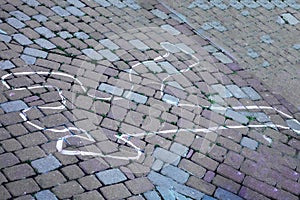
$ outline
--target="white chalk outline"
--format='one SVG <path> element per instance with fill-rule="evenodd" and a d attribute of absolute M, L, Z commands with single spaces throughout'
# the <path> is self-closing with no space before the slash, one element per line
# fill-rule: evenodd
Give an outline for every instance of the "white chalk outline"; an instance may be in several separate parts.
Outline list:
<path fill-rule="evenodd" d="M 73 79 L 73 81 L 78 83 L 83 91 L 88 96 L 98 100 L 113 101 L 113 95 L 107 98 L 97 97 L 95 95 L 88 93 L 86 88 L 85 88 L 80 80 L 73 76 L 62 72 L 49 72 L 39 71 L 37 72 L 17 72 L 6 74 L 1 77 L 1 81 L 6 88 L 18 91 L 29 89 L 30 90 L 41 88 L 52 88 L 57 91 L 61 99 L 63 105 L 54 107 L 44 106 L 35 106 L 22 110 L 20 114 L 24 122 L 25 122 L 39 130 L 60 133 L 70 132 L 71 134 L 58 139 L 56 144 L 56 148 L 61 154 L 68 155 L 95 156 L 126 160 L 138 160 L 143 153 L 143 150 L 138 147 L 130 141 L 130 137 L 139 137 L 151 135 L 162 134 L 177 133 L 181 131 L 187 131 L 195 133 L 200 132 L 207 133 L 214 132 L 218 130 L 232 129 L 253 128 L 265 128 L 269 127 L 274 128 L 279 128 L 288 130 L 292 130 L 299 134 L 300 130 L 295 130 L 289 127 L 275 124 L 252 125 L 218 126 L 216 127 L 192 129 L 186 128 L 173 129 L 160 131 L 136 133 L 136 134 L 125 133 L 121 135 L 114 135 L 117 139 L 121 140 L 133 148 L 137 152 L 136 156 L 129 157 L 109 155 L 105 155 L 101 153 L 89 152 L 90 151 L 68 150 L 64 149 L 63 144 L 65 141 L 67 144 L 67 139 L 73 137 L 94 142 L 96 142 L 90 134 L 86 130 L 75 127 L 69 127 L 62 129 L 48 128 L 42 127 L 29 121 L 27 117 L 26 113 L 33 108 L 59 110 L 66 108 L 66 99 L 62 94 L 62 90 L 56 86 L 48 85 L 39 85 L 27 87 L 11 88 L 5 80 L 12 75 L 17 76 L 24 75 L 40 75 L 49 76 L 54 75 L 66 77 Z M 291 116 L 275 108 L 268 106 L 255 106 L 245 106 L 229 107 L 233 110 L 273 110 L 289 119 L 295 119 Z M 191 65 L 186 69 L 180 70 L 179 73 L 183 73 L 188 71 L 192 68 L 199 64 L 199 59 L 183 49 L 174 45 L 174 46 L 190 56 L 198 62 Z M 202 106 L 191 104 L 183 104 L 179 103 L 177 107 L 200 107 L 211 108 L 208 106 Z M 154 58 L 154 62 L 160 60 L 169 56 L 170 54 L 166 48 L 164 48 L 167 52 L 165 55 Z M 162 82 L 160 87 L 161 95 L 163 95 L 164 83 L 166 79 L 173 75 L 168 75 Z M 133 69 L 143 63 L 137 63 L 128 71 L 131 82 L 132 80 L 131 74 Z M 83 133 L 86 137 L 80 135 L 72 134 L 75 131 Z M 264 138 L 270 143 L 272 140 L 264 135 Z M 220 110 L 226 110 L 227 108 L 220 106 Z M 118 98 L 114 98 L 114 100 L 123 99 L 119 96 Z M 134 86 L 130 87 L 132 91 Z M 167 43 L 161 43 L 162 45 Z M 174 44 L 168 43 L 170 45 Z"/>

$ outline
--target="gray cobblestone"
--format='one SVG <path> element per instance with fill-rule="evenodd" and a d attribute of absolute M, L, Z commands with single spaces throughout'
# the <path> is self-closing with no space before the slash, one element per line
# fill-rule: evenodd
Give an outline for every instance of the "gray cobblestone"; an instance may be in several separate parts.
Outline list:
<path fill-rule="evenodd" d="M 159 171 L 162 167 L 164 165 L 163 161 L 162 161 L 158 159 L 156 159 L 153 163 L 151 167 L 151 169 L 153 169 L 155 171 Z"/>
<path fill-rule="evenodd" d="M 256 149 L 258 146 L 258 142 L 254 140 L 247 137 L 243 137 L 241 141 L 241 145 L 253 150 L 257 150 Z"/>
<path fill-rule="evenodd" d="M 289 127 L 295 131 L 299 136 L 300 134 L 300 125 L 299 121 L 298 121 L 295 119 L 290 119 L 286 121 Z"/>
<path fill-rule="evenodd" d="M 153 153 L 153 156 L 158 159 L 162 160 L 162 161 L 167 163 L 176 165 L 178 164 L 180 160 L 180 156 L 173 153 L 162 148 L 159 147 L 155 149 Z"/>
<path fill-rule="evenodd" d="M 32 167 L 34 167 L 40 173 L 45 173 L 53 170 L 58 168 L 63 165 L 52 155 L 50 155 L 44 158 L 41 158 L 37 160 L 32 161 L 31 163 Z"/>
<path fill-rule="evenodd" d="M 127 6 L 122 2 L 118 0 L 109 0 L 110 3 L 118 8 L 123 8 Z"/>
<path fill-rule="evenodd" d="M 161 172 L 162 174 L 167 176 L 171 178 L 179 183 L 183 184 L 188 180 L 189 176 L 189 174 L 178 168 L 171 165 L 167 165 L 167 166 L 162 168 Z"/>
<path fill-rule="evenodd" d="M 43 190 L 35 194 L 36 199 L 39 200 L 47 200 L 45 199 L 50 200 L 57 200 L 56 196 L 49 190 Z"/>
<path fill-rule="evenodd" d="M 24 54 L 31 55 L 29 56 L 37 57 L 46 58 L 48 54 L 47 52 L 36 49 L 31 48 L 27 47 L 24 49 Z"/>
<path fill-rule="evenodd" d="M 124 89 L 116 87 L 116 86 L 109 85 L 105 83 L 101 83 L 101 84 L 98 88 L 98 90 L 106 92 L 114 95 L 121 96 L 123 92 Z"/>
<path fill-rule="evenodd" d="M 108 60 L 112 62 L 117 61 L 120 59 L 117 55 L 113 53 L 109 50 L 105 49 L 106 50 L 99 50 L 98 52 L 104 57 Z"/>
<path fill-rule="evenodd" d="M 264 36 L 260 36 L 262 37 L 260 38 L 262 42 L 269 44 L 272 44 L 274 42 L 271 38 L 270 35 L 262 35 Z"/>
<path fill-rule="evenodd" d="M 172 74 L 176 74 L 180 72 L 174 67 L 174 66 L 169 63 L 170 62 L 164 61 L 166 62 L 159 62 L 159 65 L 165 70 L 166 70 L 167 73 L 171 75 Z"/>
<path fill-rule="evenodd" d="M 14 34 L 13 37 L 14 41 L 15 40 L 22 45 L 28 45 L 34 43 L 30 40 L 29 39 L 29 38 L 22 34 Z"/>
<path fill-rule="evenodd" d="M 151 13 L 160 18 L 164 20 L 164 19 L 168 19 L 170 17 L 168 15 L 158 9 L 153 9 L 155 10 L 151 10 Z"/>
<path fill-rule="evenodd" d="M 63 32 L 59 32 L 58 34 L 61 38 L 65 39 L 74 37 L 71 35 L 73 34 L 71 34 L 67 31 L 61 31 Z"/>
<path fill-rule="evenodd" d="M 151 61 L 146 61 L 142 63 L 144 64 L 142 65 L 144 65 L 151 71 L 155 73 L 158 73 L 164 71 L 155 63 L 157 62 Z"/>
<path fill-rule="evenodd" d="M 34 0 L 22 0 L 23 2 L 30 6 L 35 7 L 40 5 L 40 3 L 38 1 Z"/>
<path fill-rule="evenodd" d="M 3 34 L 7 34 L 2 30 L 0 28 L 0 41 L 2 41 L 7 42 L 7 43 L 11 41 L 12 37 L 7 35 L 3 35 Z"/>
<path fill-rule="evenodd" d="M 179 35 L 180 33 L 180 31 L 179 31 L 173 27 L 168 24 L 164 25 L 161 25 L 161 28 L 166 31 L 172 35 Z"/>
<path fill-rule="evenodd" d="M 218 21 L 213 21 L 209 23 L 210 25 L 211 26 L 218 31 L 223 32 L 227 30 L 226 27 L 225 27 Z"/>
<path fill-rule="evenodd" d="M 268 10 L 271 10 L 275 8 L 275 5 L 270 2 L 267 0 L 258 0 L 257 3 Z"/>
<path fill-rule="evenodd" d="M 281 18 L 283 17 L 278 16 L 276 22 L 281 25 L 285 24 L 285 21 Z"/>
<path fill-rule="evenodd" d="M 47 40 L 46 40 L 42 38 L 39 38 L 33 41 L 43 48 L 48 49 L 52 49 L 57 47 L 52 43 Z"/>
<path fill-rule="evenodd" d="M 244 0 L 240 2 L 243 3 L 246 7 L 256 9 L 254 8 L 258 8 L 260 5 L 254 1 L 252 0 Z"/>
<path fill-rule="evenodd" d="M 167 82 L 166 84 L 181 90 L 185 90 L 184 89 L 182 86 L 180 86 L 178 82 L 174 81 L 169 81 L 171 82 Z"/>
<path fill-rule="evenodd" d="M 56 36 L 55 35 L 52 31 L 45 27 L 38 27 L 34 29 L 35 31 L 47 38 L 51 38 Z"/>
<path fill-rule="evenodd" d="M 300 50 L 300 43 L 298 44 L 294 44 L 292 47 L 297 50 Z"/>
<path fill-rule="evenodd" d="M 223 63 L 226 64 L 233 63 L 233 62 L 229 57 L 224 54 L 220 52 L 216 52 L 218 53 L 213 53 L 213 56 L 216 56 L 214 57 Z"/>
<path fill-rule="evenodd" d="M 179 99 L 173 96 L 168 94 L 164 94 L 162 98 L 162 100 L 169 104 L 174 105 L 178 105 L 179 101 Z"/>
<path fill-rule="evenodd" d="M 119 46 L 109 39 L 105 39 L 98 41 L 104 46 L 111 50 L 116 50 L 120 48 Z"/>
<path fill-rule="evenodd" d="M 129 7 L 135 10 L 137 10 L 141 8 L 139 5 L 139 4 L 136 3 L 135 0 L 125 0 L 124 3 Z"/>
<path fill-rule="evenodd" d="M 230 6 L 238 10 L 245 8 L 244 7 L 244 5 L 237 0 L 231 0 L 230 2 Z"/>
<path fill-rule="evenodd" d="M 182 51 L 188 54 L 194 54 L 195 53 L 194 50 L 187 46 L 187 45 L 183 43 L 180 43 L 176 44 L 176 47 L 180 49 Z"/>
<path fill-rule="evenodd" d="M 205 194 L 202 200 L 218 200 L 210 196 L 206 195 Z M 229 198 L 229 200 L 230 200 L 230 199 Z"/>
<path fill-rule="evenodd" d="M 124 97 L 135 102 L 139 103 L 144 104 L 146 103 L 148 98 L 146 96 L 133 92 L 129 91 L 125 91 L 123 97 Z"/>
<path fill-rule="evenodd" d="M 13 12 L 8 13 L 12 15 L 19 20 L 23 21 L 27 21 L 30 20 L 30 17 L 24 13 L 20 11 L 11 11 Z"/>
<path fill-rule="evenodd" d="M 155 191 L 150 191 L 146 192 L 143 194 L 147 200 L 160 200 L 161 199 L 157 192 Z"/>
<path fill-rule="evenodd" d="M 165 49 L 171 53 L 176 53 L 180 52 L 180 49 L 177 48 L 176 45 L 174 45 L 168 42 L 164 42 L 166 43 L 160 43 L 161 46 Z"/>
<path fill-rule="evenodd" d="M 291 14 L 289 13 L 285 13 L 281 15 L 284 20 L 286 21 L 291 25 L 295 25 L 299 23 L 299 22 L 300 21 Z"/>
<path fill-rule="evenodd" d="M 157 190 L 160 194 L 162 198 L 162 199 L 167 200 L 175 200 L 175 196 L 173 190 L 167 188 L 163 186 L 160 187 L 159 185 L 158 187 L 156 187 Z"/>
<path fill-rule="evenodd" d="M 93 0 L 96 2 L 100 5 L 104 7 L 107 7 L 112 5 L 108 2 L 109 1 L 104 0 Z"/>
<path fill-rule="evenodd" d="M 68 16 L 71 14 L 69 12 L 59 6 L 55 6 L 51 8 L 55 13 L 62 17 Z"/>
<path fill-rule="evenodd" d="M 142 51 L 144 51 L 150 49 L 146 44 L 141 41 L 137 39 L 133 40 L 128 41 L 133 45 L 133 46 Z"/>
<path fill-rule="evenodd" d="M 86 14 L 79 9 L 73 6 L 68 6 L 70 7 L 66 7 L 66 10 L 72 14 L 72 15 L 80 17 L 85 15 Z"/>
<path fill-rule="evenodd" d="M 224 4 L 222 0 L 212 0 L 211 3 L 212 4 L 222 10 L 224 10 L 228 8 L 229 7 L 225 4 Z"/>
<path fill-rule="evenodd" d="M 15 66 L 12 62 L 8 60 L 3 60 L 5 61 L 0 61 L 0 69 L 3 70 L 15 68 Z"/>
<path fill-rule="evenodd" d="M 254 49 L 250 48 L 247 50 L 247 55 L 254 59 L 259 57 L 260 56 L 259 53 L 257 53 Z"/>
<path fill-rule="evenodd" d="M 250 15 L 250 12 L 248 10 L 244 10 L 241 12 L 241 16 L 242 15 L 246 17 Z"/>
<path fill-rule="evenodd" d="M 234 120 L 242 124 L 247 124 L 249 121 L 249 119 L 243 115 L 230 109 L 228 109 L 225 114 L 225 116 L 226 116 L 233 119 Z"/>
<path fill-rule="evenodd" d="M 99 54 L 99 53 L 92 49 L 85 49 L 81 51 L 90 58 L 94 60 L 101 60 L 103 59 L 102 55 Z"/>
<path fill-rule="evenodd" d="M 16 101 L 11 101 L 0 104 L 1 108 L 6 112 L 8 113 L 9 112 L 13 112 L 20 111 L 29 107 L 21 100 L 14 100 Z"/>
<path fill-rule="evenodd" d="M 34 15 L 33 18 L 39 22 L 45 22 L 49 19 L 47 17 L 41 14 L 37 14 L 39 15 Z"/>
<path fill-rule="evenodd" d="M 255 101 L 256 100 L 260 100 L 261 98 L 261 96 L 251 87 L 243 87 L 242 90 L 249 96 L 251 100 Z"/>
<path fill-rule="evenodd" d="M 79 0 L 67 0 L 67 1 L 75 6 L 75 7 L 80 8 L 87 6 L 84 4 Z"/>
<path fill-rule="evenodd" d="M 107 170 L 100 172 L 96 173 L 96 175 L 100 181 L 107 185 L 118 183 L 123 181 L 127 179 L 125 175 L 118 169 L 109 169 L 111 170 Z"/>
<path fill-rule="evenodd" d="M 186 196 L 188 196 L 194 199 L 201 199 L 204 195 L 203 193 L 198 191 L 194 189 L 181 184 L 179 184 L 174 181 L 170 178 L 164 176 L 153 171 L 151 171 L 148 175 L 148 179 L 155 185 L 157 186 L 166 188 L 174 190 L 177 192 Z"/>
<path fill-rule="evenodd" d="M 26 25 L 22 22 L 15 18 L 9 18 L 5 21 L 8 21 L 6 22 L 15 28 L 18 29 L 24 28 Z"/>
<path fill-rule="evenodd" d="M 262 123 L 266 122 L 270 122 L 270 119 L 265 113 L 261 112 L 239 112 L 242 114 L 246 116 L 253 117 L 259 122 L 263 122 Z"/>
<path fill-rule="evenodd" d="M 84 41 L 84 39 L 88 39 L 89 37 L 90 36 L 83 32 L 77 32 L 73 35 L 79 39 L 83 39 Z"/>
<path fill-rule="evenodd" d="M 234 97 L 239 98 L 248 98 L 248 96 L 236 85 L 227 85 L 226 88 L 232 93 Z"/>
<path fill-rule="evenodd" d="M 21 59 L 27 64 L 35 64 L 36 60 L 36 58 L 31 56 L 26 55 L 22 54 L 24 55 L 21 55 Z"/>
<path fill-rule="evenodd" d="M 179 155 L 184 157 L 187 153 L 189 149 L 185 146 L 184 146 L 181 144 L 174 142 L 176 143 L 173 143 L 170 149 L 170 151 L 175 153 Z"/>
<path fill-rule="evenodd" d="M 272 3 L 279 8 L 283 9 L 284 8 L 288 6 L 281 0 L 272 0 Z"/>
<path fill-rule="evenodd" d="M 232 193 L 221 188 L 217 188 L 217 189 L 214 196 L 219 199 L 222 200 L 242 200 L 242 198 Z"/>
<path fill-rule="evenodd" d="M 232 97 L 232 95 L 228 89 L 224 86 L 220 84 L 218 84 L 210 86 L 214 89 L 212 90 L 214 90 L 223 98 L 227 98 Z"/>

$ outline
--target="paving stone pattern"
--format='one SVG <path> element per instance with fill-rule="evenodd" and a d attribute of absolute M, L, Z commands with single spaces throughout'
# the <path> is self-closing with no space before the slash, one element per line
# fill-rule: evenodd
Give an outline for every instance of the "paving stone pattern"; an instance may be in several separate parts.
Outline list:
<path fill-rule="evenodd" d="M 253 1 L 249 0 L 175 1 L 164 1 L 116 0 L 65 0 L 61 1 L 41 0 L 2 0 L 0 7 L 0 70 L 1 78 L 0 115 L 0 199 L 201 199 L 205 200 L 276 199 L 297 200 L 300 194 L 300 173 L 299 152 L 300 116 L 299 109 L 258 80 L 244 67 L 265 65 L 263 70 L 277 68 L 278 64 L 296 65 L 299 47 L 296 36 L 281 47 L 279 41 L 286 41 L 299 31 L 299 3 L 292 0 Z M 56 149 L 57 141 L 66 135 L 82 137 L 70 137 L 63 140 L 63 148 L 79 155 L 65 155 Z M 287 82 L 297 75 L 293 67 L 291 71 L 282 71 L 282 79 Z M 36 74 L 22 75 L 15 72 L 33 72 L 49 72 L 44 75 Z M 93 152 L 103 156 L 86 156 L 77 152 Z M 263 23 L 257 18 L 267 18 L 271 23 Z M 86 135 L 85 130 L 94 141 L 83 139 Z M 199 33 L 208 34 L 211 38 L 201 37 Z M 68 73 L 65 77 L 52 72 Z M 126 159 L 136 157 L 138 152 L 142 155 L 137 159 Z M 299 94 L 296 90 L 291 86 L 292 93 Z M 187 24 L 189 19 L 194 27 Z M 28 86 L 47 86 L 39 88 Z M 56 86 L 59 91 L 49 86 Z M 124 159 L 111 158 L 117 156 Z"/>

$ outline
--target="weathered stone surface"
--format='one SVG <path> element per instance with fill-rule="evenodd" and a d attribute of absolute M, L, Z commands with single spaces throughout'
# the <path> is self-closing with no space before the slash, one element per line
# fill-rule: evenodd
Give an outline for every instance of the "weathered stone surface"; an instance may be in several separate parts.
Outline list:
<path fill-rule="evenodd" d="M 123 89 L 121 88 L 119 88 L 115 86 L 109 85 L 105 83 L 101 83 L 99 87 L 98 86 L 98 90 L 100 90 L 114 95 L 121 96 L 123 92 Z"/>
<path fill-rule="evenodd" d="M 16 101 L 11 101 L 0 104 L 0 106 L 4 111 L 8 113 L 9 112 L 14 112 L 23 110 L 28 108 L 28 106 L 21 100 L 14 100 Z"/>
<path fill-rule="evenodd" d="M 35 57 L 46 58 L 48 54 L 47 52 L 40 50 L 27 47 L 24 49 L 24 54 L 25 54 Z"/>
<path fill-rule="evenodd" d="M 90 58 L 94 60 L 101 60 L 104 58 L 99 53 L 92 49 L 85 49 L 81 51 Z"/>
<path fill-rule="evenodd" d="M 59 168 L 62 164 L 52 155 L 47 156 L 47 157 L 32 161 L 31 164 L 39 173 L 45 173 L 53 170 Z"/>
<path fill-rule="evenodd" d="M 127 179 L 125 175 L 118 169 L 109 169 L 111 170 L 107 170 L 100 172 L 96 173 L 96 175 L 100 181 L 107 185 L 118 183 L 123 181 Z"/>
<path fill-rule="evenodd" d="M 44 190 L 42 191 L 41 191 L 35 194 L 36 199 L 39 200 L 46 200 L 44 199 L 51 200 L 57 200 L 56 196 L 49 190 Z"/>
<path fill-rule="evenodd" d="M 188 180 L 189 176 L 189 174 L 178 168 L 171 165 L 166 165 L 168 166 L 163 167 L 161 171 L 162 174 L 171 178 L 179 183 L 183 184 Z"/>
<path fill-rule="evenodd" d="M 249 119 L 243 115 L 237 112 L 230 109 L 228 109 L 225 114 L 225 116 L 231 118 L 236 121 L 242 124 L 247 124 L 249 121 Z"/>
<path fill-rule="evenodd" d="M 3 70 L 15 68 L 15 66 L 11 61 L 7 60 L 3 61 L 0 61 L 0 69 Z"/>
<path fill-rule="evenodd" d="M 133 92 L 129 91 L 125 91 L 123 95 L 123 97 L 124 97 L 135 102 L 139 103 L 144 104 L 146 103 L 148 98 L 146 96 Z"/>
<path fill-rule="evenodd" d="M 153 156 L 158 159 L 162 160 L 164 162 L 171 164 L 177 165 L 179 163 L 180 157 L 180 156 L 173 153 L 162 148 L 158 147 L 158 149 L 157 147 L 153 153 Z"/>
<path fill-rule="evenodd" d="M 162 98 L 162 100 L 169 104 L 174 105 L 178 105 L 179 101 L 179 99 L 173 96 L 168 94 L 164 94 Z"/>
<path fill-rule="evenodd" d="M 256 149 L 258 146 L 258 142 L 254 140 L 247 137 L 243 137 L 241 141 L 241 145 L 250 148 L 248 149 L 256 150 Z"/>

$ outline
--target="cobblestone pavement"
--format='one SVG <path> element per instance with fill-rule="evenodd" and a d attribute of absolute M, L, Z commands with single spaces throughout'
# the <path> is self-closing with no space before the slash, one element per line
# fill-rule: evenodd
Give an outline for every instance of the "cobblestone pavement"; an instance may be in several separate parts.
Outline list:
<path fill-rule="evenodd" d="M 174 1 L 164 0 L 162 1 L 186 17 L 194 28 L 203 35 L 211 39 L 214 43 L 228 51 L 238 62 L 242 67 L 255 76 L 275 92 L 285 97 L 289 102 L 293 104 L 299 109 L 300 105 L 299 97 L 300 91 L 299 86 L 300 62 L 299 58 L 300 40 L 298 36 L 300 33 L 299 24 L 300 16 L 299 12 L 300 6 L 300 2 L 295 0 L 213 0 L 209 1 L 203 0 Z"/>
<path fill-rule="evenodd" d="M 0 115 L 0 199 L 193 199 L 228 199 L 232 200 L 247 199 L 298 199 L 300 192 L 300 169 L 299 154 L 300 114 L 299 109 L 271 90 L 241 67 L 248 59 L 236 61 L 230 54 L 203 37 L 186 22 L 186 18 L 178 12 L 185 4 L 165 4 L 157 1 L 111 0 L 2 0 L 0 15 L 0 74 L 1 80 Z M 292 31 L 290 25 L 299 19 L 292 2 L 287 9 L 290 14 L 282 15 L 287 31 Z M 201 8 L 201 2 L 185 2 L 190 12 L 197 12 L 203 19 L 210 15 Z M 272 50 L 275 35 L 261 37 L 265 42 L 259 46 Z M 212 23 L 213 32 L 228 29 L 227 25 Z M 250 55 L 263 54 L 251 46 Z M 291 65 L 299 61 L 288 58 Z M 236 40 L 238 49 L 243 44 Z M 235 8 L 231 11 L 242 12 Z M 248 9 L 250 13 L 258 11 Z M 270 63 L 274 60 L 265 60 Z"/>

